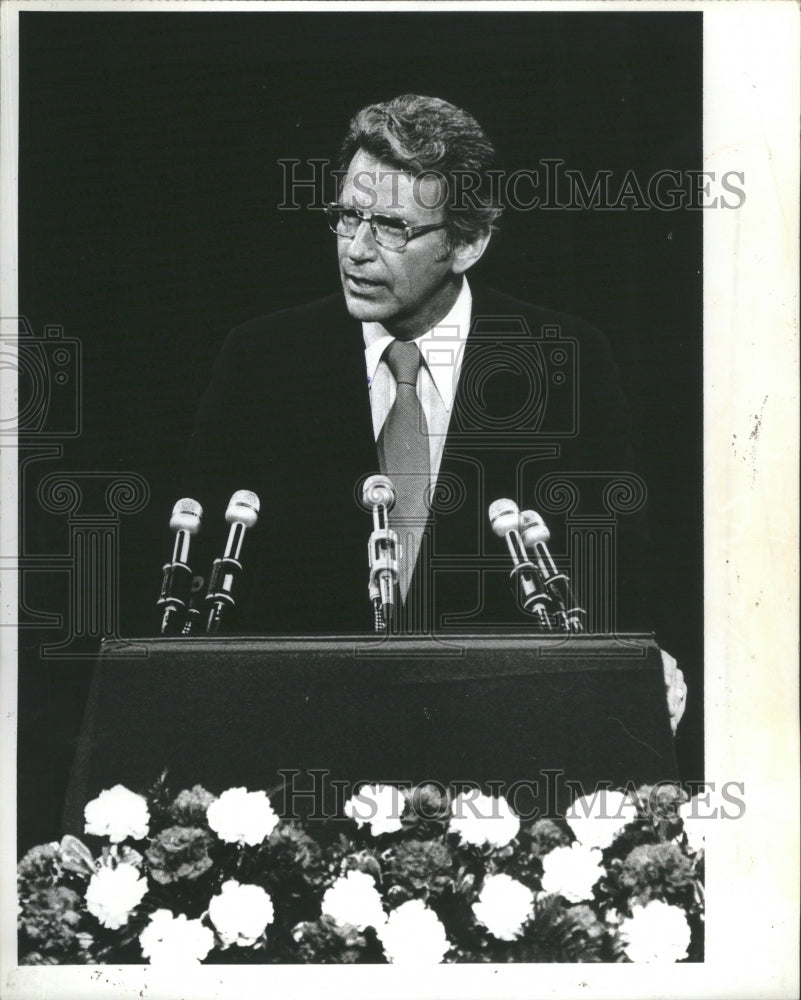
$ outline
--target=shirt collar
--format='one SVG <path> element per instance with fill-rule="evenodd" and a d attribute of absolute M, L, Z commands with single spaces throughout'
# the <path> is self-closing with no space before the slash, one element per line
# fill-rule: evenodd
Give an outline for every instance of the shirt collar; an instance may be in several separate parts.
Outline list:
<path fill-rule="evenodd" d="M 465 276 L 458 296 L 448 314 L 432 328 L 414 340 L 420 350 L 423 359 L 446 409 L 451 410 L 460 365 L 470 326 L 472 303 L 472 294 Z M 383 354 L 393 338 L 379 322 L 366 322 L 362 324 L 365 347 L 368 385 L 372 383 Z"/>

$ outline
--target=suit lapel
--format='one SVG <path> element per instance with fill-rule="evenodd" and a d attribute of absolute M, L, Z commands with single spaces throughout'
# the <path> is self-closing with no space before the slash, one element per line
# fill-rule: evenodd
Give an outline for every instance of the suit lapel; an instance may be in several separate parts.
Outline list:
<path fill-rule="evenodd" d="M 468 571 L 463 581 L 468 589 L 477 585 L 469 570 L 480 570 L 487 557 L 499 555 L 497 539 L 491 535 L 487 513 L 490 502 L 505 496 L 519 499 L 521 470 L 535 457 L 539 447 L 535 436 L 519 435 L 519 425 L 510 426 L 516 413 L 524 413 L 531 398 L 525 371 L 525 346 L 520 337 L 518 318 L 489 291 L 478 286 L 474 288 L 470 331 L 466 345 L 438 479 L 438 487 L 429 524 L 430 555 L 439 569 L 458 566 Z M 446 578 L 449 590 L 457 586 L 457 574 L 450 572 Z M 472 595 L 464 596 L 464 607 L 471 607 Z M 426 571 L 418 564 L 415 582 Z"/>
<path fill-rule="evenodd" d="M 365 551 L 370 529 L 370 517 L 360 504 L 360 486 L 365 477 L 378 471 L 378 463 L 367 384 L 361 324 L 349 318 L 343 302 L 339 301 L 331 311 L 324 329 L 315 332 L 317 357 L 323 359 L 324 367 L 314 381 L 314 389 L 310 403 L 313 415 L 302 433 L 314 435 L 314 440 L 299 441 L 299 452 L 317 456 L 315 469 L 310 470 L 326 525 L 334 526 L 335 536 L 326 541 L 346 577 L 345 566 L 355 579 L 360 592 L 366 589 L 367 576 Z"/>
<path fill-rule="evenodd" d="M 440 468 L 440 476 L 457 477 L 459 485 L 472 494 L 464 506 L 470 509 L 470 516 L 475 519 L 476 505 L 484 502 L 486 489 L 494 486 L 498 468 L 505 465 L 503 448 L 499 447 L 497 426 L 493 400 L 485 395 L 485 387 L 503 378 L 503 373 L 497 365 L 499 345 L 503 345 L 503 335 L 492 335 L 476 326 L 476 320 L 495 315 L 488 294 L 479 286 L 474 293 L 471 317 L 471 328 L 466 345 Z M 485 379 L 488 373 L 493 373 L 490 380 Z"/>
<path fill-rule="evenodd" d="M 377 453 L 372 431 L 372 420 L 366 374 L 361 323 L 350 318 L 341 299 L 336 304 L 324 329 L 316 331 L 316 356 L 324 360 L 324 365 L 314 379 L 311 402 L 314 428 L 324 449 L 324 463 L 337 472 L 337 479 L 361 469 L 365 475 L 378 470 Z"/>
<path fill-rule="evenodd" d="M 502 455 L 502 449 L 494 448 L 486 435 L 487 425 L 476 392 L 483 366 L 492 351 L 492 341 L 485 336 L 475 336 L 473 328 L 477 316 L 487 315 L 486 295 L 480 290 L 474 292 L 471 316 L 471 331 L 467 340 L 437 481 L 437 487 L 427 528 L 426 560 L 433 560 L 430 566 L 422 558 L 417 565 L 409 598 L 423 603 L 423 593 L 432 598 L 432 587 L 441 587 L 433 570 L 446 570 L 451 561 L 468 572 L 456 574 L 449 572 L 439 580 L 446 580 L 450 598 L 454 598 L 456 606 L 471 607 L 474 599 L 475 578 L 469 573 L 469 563 L 479 566 L 486 548 L 485 527 L 487 501 L 488 479 L 493 483 L 499 478 L 494 469 Z M 467 587 L 463 598 L 457 598 L 456 589 Z"/>

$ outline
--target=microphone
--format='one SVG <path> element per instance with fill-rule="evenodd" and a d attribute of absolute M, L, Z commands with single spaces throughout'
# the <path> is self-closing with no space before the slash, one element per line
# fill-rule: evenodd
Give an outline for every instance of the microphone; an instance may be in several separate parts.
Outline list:
<path fill-rule="evenodd" d="M 546 543 L 550 540 L 550 532 L 541 516 L 533 510 L 527 510 L 520 513 L 521 535 L 525 548 L 533 557 L 546 591 L 556 607 L 562 628 L 566 631 L 576 633 L 584 631 L 586 615 L 584 610 L 578 606 L 573 595 L 570 581 L 567 575 L 558 571 Z"/>
<path fill-rule="evenodd" d="M 536 569 L 529 559 L 520 534 L 520 512 L 516 503 L 508 499 L 501 499 L 492 503 L 489 508 L 489 517 L 492 529 L 497 536 L 505 539 L 513 564 L 510 579 L 524 610 L 533 615 L 542 628 L 550 631 L 552 626 L 547 609 L 548 597 L 543 591 Z"/>
<path fill-rule="evenodd" d="M 233 594 L 234 585 L 242 571 L 240 556 L 246 530 L 253 527 L 257 522 L 260 503 L 256 494 L 248 490 L 239 490 L 233 494 L 225 514 L 225 520 L 231 526 L 223 556 L 214 561 L 205 600 L 209 608 L 206 627 L 207 634 L 219 632 L 224 609 L 235 605 Z"/>
<path fill-rule="evenodd" d="M 370 571 L 368 590 L 374 613 L 375 631 L 380 632 L 386 631 L 394 613 L 399 572 L 398 562 L 400 547 L 397 533 L 388 525 L 388 513 L 395 504 L 395 491 L 391 480 L 383 475 L 373 475 L 366 479 L 362 488 L 362 505 L 373 513 L 373 530 L 368 541 L 368 560 Z"/>
<path fill-rule="evenodd" d="M 199 532 L 203 510 L 198 502 L 190 498 L 181 498 L 174 505 L 170 521 L 170 529 L 175 532 L 175 537 L 171 561 L 163 565 L 163 579 L 157 607 L 163 608 L 163 612 L 160 632 L 164 635 L 176 635 L 180 633 L 183 623 L 183 617 L 189 603 L 193 577 L 188 561 L 191 537 Z"/>

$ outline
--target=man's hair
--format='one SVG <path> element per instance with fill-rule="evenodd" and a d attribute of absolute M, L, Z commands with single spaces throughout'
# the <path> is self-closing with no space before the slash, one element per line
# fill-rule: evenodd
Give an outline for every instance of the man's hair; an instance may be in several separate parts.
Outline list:
<path fill-rule="evenodd" d="M 338 167 L 343 177 L 354 155 L 361 149 L 383 163 L 417 177 L 424 174 L 437 177 L 444 183 L 447 194 L 444 207 L 448 235 L 452 244 L 469 242 L 491 231 L 502 210 L 500 205 L 492 202 L 488 172 L 495 162 L 495 149 L 481 126 L 470 114 L 439 98 L 407 94 L 382 103 L 366 106 L 355 115 L 340 149 Z"/>

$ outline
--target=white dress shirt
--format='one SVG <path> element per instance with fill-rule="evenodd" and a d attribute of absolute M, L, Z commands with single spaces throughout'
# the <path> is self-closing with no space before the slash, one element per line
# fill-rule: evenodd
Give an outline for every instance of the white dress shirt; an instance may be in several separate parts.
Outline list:
<path fill-rule="evenodd" d="M 451 310 L 438 324 L 415 340 L 423 359 L 418 375 L 417 392 L 426 418 L 429 436 L 431 480 L 432 490 L 436 484 L 456 392 L 464 350 L 470 328 L 472 297 L 467 279 L 463 278 L 461 290 Z M 367 379 L 369 387 L 374 436 L 376 441 L 396 396 L 396 384 L 388 365 L 381 357 L 393 338 L 379 322 L 365 322 L 363 326 Z"/>

